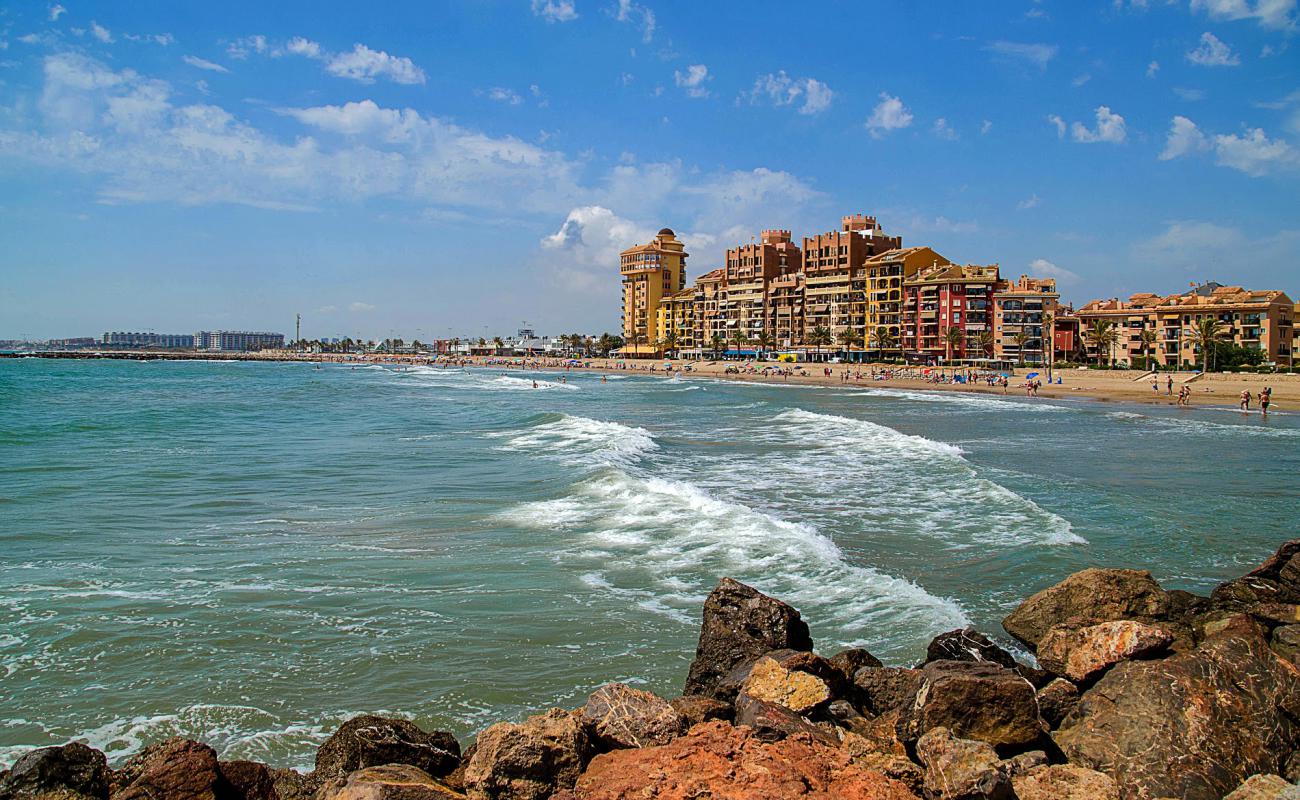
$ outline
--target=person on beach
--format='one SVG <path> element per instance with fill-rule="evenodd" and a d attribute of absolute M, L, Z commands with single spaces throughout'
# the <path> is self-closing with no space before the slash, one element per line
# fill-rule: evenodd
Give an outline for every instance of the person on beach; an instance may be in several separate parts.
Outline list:
<path fill-rule="evenodd" d="M 1173 380 L 1172 376 L 1167 376 L 1166 383 L 1166 394 L 1172 397 L 1173 391 Z"/>
<path fill-rule="evenodd" d="M 1264 387 L 1259 394 L 1259 402 L 1261 414 L 1267 416 L 1271 402 L 1271 387 Z"/>
<path fill-rule="evenodd" d="M 1250 407 L 1251 398 L 1251 394 L 1249 390 L 1242 390 L 1240 398 L 1240 409 L 1244 412 L 1248 412 Z"/>
<path fill-rule="evenodd" d="M 1157 377 L 1153 377 L 1152 382 L 1152 392 L 1158 394 L 1159 388 L 1159 383 Z"/>

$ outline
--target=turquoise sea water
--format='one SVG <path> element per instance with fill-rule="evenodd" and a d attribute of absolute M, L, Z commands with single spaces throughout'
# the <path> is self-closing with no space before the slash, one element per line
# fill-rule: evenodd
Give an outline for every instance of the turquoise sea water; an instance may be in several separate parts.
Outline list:
<path fill-rule="evenodd" d="M 1025 595 L 1087 565 L 1148 568 L 1167 586 L 1201 591 L 1255 564 L 1296 532 L 1300 417 L 1244 417 L 1235 412 L 870 389 L 817 389 L 629 376 L 539 373 L 202 362 L 73 362 L 0 360 L 0 765 L 28 748 L 82 736 L 118 760 L 145 742 L 179 733 L 210 741 L 224 753 L 287 766 L 309 764 L 314 747 L 342 720 L 359 711 L 391 712 L 465 736 L 496 720 L 578 703 L 596 685 L 618 678 L 670 695 L 678 691 L 693 653 L 700 603 L 720 575 L 737 577 L 800 607 L 821 652 L 862 644 L 892 664 L 914 662 L 935 633 L 969 623 L 999 634 L 998 620 Z"/>

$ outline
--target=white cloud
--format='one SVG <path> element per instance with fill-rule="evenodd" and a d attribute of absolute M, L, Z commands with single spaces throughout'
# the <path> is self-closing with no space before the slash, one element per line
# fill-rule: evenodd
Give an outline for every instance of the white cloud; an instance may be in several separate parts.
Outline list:
<path fill-rule="evenodd" d="M 182 62 L 199 69 L 223 73 L 230 72 L 227 68 L 219 64 L 191 55 L 186 55 L 182 57 Z"/>
<path fill-rule="evenodd" d="M 303 37 L 294 37 L 287 42 L 284 47 L 284 51 L 289 54 L 301 56 L 313 59 L 318 59 L 323 57 L 323 50 L 319 43 L 307 39 Z"/>
<path fill-rule="evenodd" d="M 1103 105 L 1096 108 L 1096 129 L 1091 129 L 1082 123 L 1077 121 L 1072 124 L 1070 129 L 1073 140 L 1082 143 L 1123 143 L 1126 139 L 1126 129 L 1124 117 L 1112 112 L 1108 107 Z"/>
<path fill-rule="evenodd" d="M 880 92 L 880 102 L 874 107 L 871 115 L 865 124 L 873 138 L 880 138 L 891 131 L 906 128 L 913 122 L 913 116 L 900 99 L 885 92 Z"/>
<path fill-rule="evenodd" d="M 618 5 L 614 12 L 615 19 L 620 22 L 629 22 L 640 25 L 643 42 L 649 43 L 652 39 L 656 28 L 656 17 L 652 10 L 631 0 L 618 0 Z"/>
<path fill-rule="evenodd" d="M 1252 3 L 1248 0 L 1192 0 L 1191 5 L 1192 11 L 1203 10 L 1213 19 L 1230 20 L 1255 19 L 1261 27 L 1279 30 L 1293 30 L 1296 26 L 1295 14 L 1296 0 L 1256 0 Z"/>
<path fill-rule="evenodd" d="M 989 43 L 984 49 L 1006 60 L 1014 60 L 1024 62 L 1044 70 L 1060 49 L 1055 45 L 1040 43 L 1022 43 L 1000 40 Z"/>
<path fill-rule="evenodd" d="M 92 20 L 90 24 L 90 33 L 99 41 L 105 43 L 112 43 L 114 39 L 110 31 L 105 27 Z"/>
<path fill-rule="evenodd" d="M 578 17 L 573 0 L 532 0 L 531 5 L 533 14 L 544 18 L 548 23 L 572 21 Z"/>
<path fill-rule="evenodd" d="M 1086 72 L 1075 77 L 1071 82 L 1074 87 L 1080 87 L 1091 81 L 1091 75 Z"/>
<path fill-rule="evenodd" d="M 488 98 L 494 101 L 505 103 L 511 105 L 519 105 L 523 103 L 523 98 L 516 92 L 510 89 L 502 87 L 493 87 L 487 91 Z"/>
<path fill-rule="evenodd" d="M 1053 114 L 1047 116 L 1047 120 L 1055 127 L 1059 138 L 1063 138 L 1066 132 L 1067 128 L 1066 124 L 1062 118 L 1058 115 Z"/>
<path fill-rule="evenodd" d="M 358 301 L 349 304 L 348 309 L 353 312 L 367 312 L 376 310 L 376 306 L 372 304 Z"/>
<path fill-rule="evenodd" d="M 1170 160 L 1195 152 L 1209 149 L 1210 143 L 1194 122 L 1184 116 L 1175 116 L 1172 120 L 1165 146 L 1157 158 L 1161 160 Z"/>
<path fill-rule="evenodd" d="M 954 141 L 959 138 L 957 133 L 943 116 L 936 119 L 932 127 L 932 131 L 936 137 L 942 139 L 950 141 Z"/>
<path fill-rule="evenodd" d="M 783 70 L 777 73 L 761 76 L 756 80 L 752 90 L 748 94 L 751 104 L 765 97 L 775 106 L 792 106 L 798 103 L 798 113 L 805 115 L 817 114 L 829 108 L 834 95 L 833 91 L 825 84 L 813 78 L 790 78 Z"/>
<path fill-rule="evenodd" d="M 229 57 L 242 60 L 247 58 L 250 53 L 265 54 L 269 49 L 269 43 L 264 35 L 254 35 L 237 39 L 229 44 L 226 51 Z"/>
<path fill-rule="evenodd" d="M 1029 265 L 1029 273 L 1036 277 L 1052 278 L 1061 283 L 1068 284 L 1077 282 L 1080 278 L 1077 274 L 1070 270 L 1059 266 L 1053 262 L 1043 258 L 1038 258 L 1031 261 Z"/>
<path fill-rule="evenodd" d="M 328 62 L 326 70 L 332 74 L 365 83 L 372 83 L 376 77 L 385 77 L 398 84 L 425 84 L 426 74 L 408 58 L 392 56 L 382 51 L 375 51 L 357 42 L 352 51 L 335 55 Z"/>
<path fill-rule="evenodd" d="M 57 21 L 62 14 L 66 13 L 66 9 L 60 4 L 54 4 L 49 9 L 49 22 Z"/>
<path fill-rule="evenodd" d="M 1026 210 L 1034 208 L 1041 204 L 1041 200 L 1037 194 L 1035 193 L 1028 198 L 1017 203 L 1016 210 Z"/>
<path fill-rule="evenodd" d="M 705 85 L 710 79 L 707 66 L 700 64 L 688 65 L 686 72 L 674 71 L 674 78 L 677 86 L 686 89 L 688 96 L 696 98 L 703 98 L 708 97 L 709 93 Z"/>
<path fill-rule="evenodd" d="M 1146 75 L 1149 78 L 1155 78 L 1160 69 L 1160 65 L 1158 61 L 1152 59 L 1147 66 Z"/>
<path fill-rule="evenodd" d="M 1186 57 L 1189 62 L 1203 66 L 1235 66 L 1241 64 L 1238 56 L 1232 52 L 1230 47 L 1209 32 L 1204 32 L 1200 38 L 1200 45 L 1196 48 L 1187 52 Z"/>
<path fill-rule="evenodd" d="M 1285 141 L 1278 139 L 1269 139 L 1260 128 L 1246 130 L 1244 135 L 1217 135 L 1213 138 L 1217 164 L 1238 170 L 1255 177 L 1268 175 L 1277 170 L 1292 170 L 1300 163 L 1300 153 Z"/>

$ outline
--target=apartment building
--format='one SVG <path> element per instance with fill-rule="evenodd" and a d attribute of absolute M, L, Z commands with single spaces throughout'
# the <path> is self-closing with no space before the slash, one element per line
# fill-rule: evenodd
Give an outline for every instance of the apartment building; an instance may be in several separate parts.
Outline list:
<path fill-rule="evenodd" d="M 219 331 L 201 331 L 194 334 L 194 345 L 197 349 L 212 351 L 233 351 L 238 352 L 268 349 L 282 349 L 285 343 L 284 334 L 269 332 L 232 331 L 217 330 Z"/>
<path fill-rule="evenodd" d="M 676 353 L 687 353 L 695 351 L 697 347 L 694 310 L 695 288 L 687 288 L 680 291 L 667 294 L 661 300 L 657 314 L 656 341 L 665 352 L 670 350 Z M 670 348 L 667 343 L 672 343 Z"/>
<path fill-rule="evenodd" d="M 768 310 L 767 305 L 769 282 L 778 276 L 802 269 L 802 252 L 793 244 L 790 230 L 763 230 L 759 241 L 728 249 L 726 253 L 726 298 L 723 302 L 728 318 L 727 339 L 732 340 L 738 333 L 751 343 L 767 332 Z"/>
<path fill-rule="evenodd" d="M 659 318 L 659 307 L 664 296 L 686 289 L 685 263 L 688 256 L 682 243 L 670 228 L 662 228 L 650 243 L 628 248 L 620 253 L 620 273 L 622 281 L 622 330 L 625 343 L 621 353 L 630 357 L 655 357 L 659 352 L 655 343 Z"/>
<path fill-rule="evenodd" d="M 694 326 L 694 340 L 701 351 L 711 352 L 724 350 L 727 336 L 729 318 L 724 307 L 727 295 L 726 268 L 719 268 L 703 274 L 695 281 L 693 306 Z"/>
<path fill-rule="evenodd" d="M 904 325 L 903 291 L 905 281 L 924 269 L 952 265 L 950 261 L 928 247 L 895 248 L 867 259 L 864 268 L 870 300 L 865 316 L 864 340 L 866 349 L 890 357 L 898 356 L 902 351 L 901 341 Z"/>
<path fill-rule="evenodd" d="M 900 345 L 906 360 L 923 363 L 936 363 L 940 361 L 971 361 L 989 359 L 993 354 L 993 348 L 983 346 L 982 337 L 989 336 L 988 345 L 992 344 L 991 332 L 992 296 L 999 279 L 998 266 L 940 264 L 922 268 L 902 281 L 902 305 Z M 950 334 L 951 330 L 960 330 L 960 335 Z"/>
<path fill-rule="evenodd" d="M 886 236 L 874 217 L 861 214 L 842 216 L 840 230 L 803 238 L 804 279 L 804 340 L 797 344 L 806 343 L 808 333 L 817 328 L 824 328 L 836 337 L 849 330 L 865 343 L 867 335 L 869 277 L 866 262 L 872 257 L 901 247 L 901 237 Z"/>

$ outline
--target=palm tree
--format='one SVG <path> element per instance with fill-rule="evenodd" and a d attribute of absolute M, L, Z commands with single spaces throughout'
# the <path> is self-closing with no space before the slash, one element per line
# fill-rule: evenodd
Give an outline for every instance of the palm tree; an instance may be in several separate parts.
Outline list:
<path fill-rule="evenodd" d="M 742 330 L 738 329 L 732 333 L 731 340 L 735 345 L 739 355 L 740 355 L 739 351 L 749 342 L 748 338 Z"/>
<path fill-rule="evenodd" d="M 500 355 L 500 353 L 504 345 L 503 339 L 499 336 L 494 336 L 492 341 L 494 345 L 496 355 Z"/>
<path fill-rule="evenodd" d="M 639 332 L 634 332 L 628 339 L 627 343 L 634 351 L 638 346 L 646 341 L 646 335 Z"/>
<path fill-rule="evenodd" d="M 983 330 L 978 333 L 975 340 L 980 352 L 986 357 L 991 357 L 996 340 L 992 331 L 988 330 Z"/>
<path fill-rule="evenodd" d="M 675 351 L 678 346 L 678 336 L 676 330 L 670 330 L 665 337 L 661 339 L 660 344 L 664 352 L 665 356 L 671 351 Z"/>
<path fill-rule="evenodd" d="M 1018 355 L 1018 364 L 1023 366 L 1025 362 L 1024 353 L 1025 344 L 1029 341 L 1029 334 L 1022 329 L 1012 335 L 1012 341 L 1017 345 Z"/>
<path fill-rule="evenodd" d="M 884 351 L 891 350 L 895 347 L 896 341 L 891 330 L 883 326 L 877 326 L 872 331 L 871 337 L 876 348 L 883 353 Z"/>
<path fill-rule="evenodd" d="M 836 336 L 837 341 L 843 346 L 846 352 L 852 349 L 859 340 L 858 334 L 851 328 L 845 328 L 839 332 Z"/>
<path fill-rule="evenodd" d="M 1055 351 L 1055 314 L 1050 311 L 1043 313 L 1042 322 L 1044 331 L 1043 344 L 1044 357 L 1046 362 L 1048 378 L 1048 383 L 1051 384 L 1052 379 Z"/>
<path fill-rule="evenodd" d="M 1144 363 L 1148 370 L 1152 370 L 1152 356 L 1157 339 L 1157 334 L 1154 329 L 1144 328 L 1139 334 L 1143 349 Z"/>
<path fill-rule="evenodd" d="M 955 349 L 960 348 L 964 341 L 965 337 L 963 329 L 959 327 L 953 326 L 947 329 L 944 335 L 948 348 L 948 360 L 950 363 L 953 359 L 953 353 Z"/>
<path fill-rule="evenodd" d="M 1086 335 L 1087 340 L 1096 347 L 1099 365 L 1104 356 L 1109 360 L 1111 350 L 1119 340 L 1119 332 L 1112 320 L 1098 319 Z"/>
<path fill-rule="evenodd" d="M 755 342 L 760 351 L 760 356 L 775 347 L 776 341 L 768 332 L 764 331 L 756 337 Z"/>
<path fill-rule="evenodd" d="M 814 345 L 817 349 L 818 356 L 820 356 L 822 346 L 829 345 L 832 341 L 832 335 L 829 329 L 821 325 L 817 325 L 809 334 L 807 338 L 809 343 Z"/>
<path fill-rule="evenodd" d="M 1191 333 L 1191 339 L 1194 345 L 1200 349 L 1202 354 L 1202 370 L 1206 372 L 1211 371 L 1211 360 L 1213 352 L 1223 337 L 1222 324 L 1212 316 L 1199 317 Z"/>
<path fill-rule="evenodd" d="M 715 359 L 720 358 L 726 346 L 726 339 L 721 333 L 714 333 L 710 339 Z"/>

